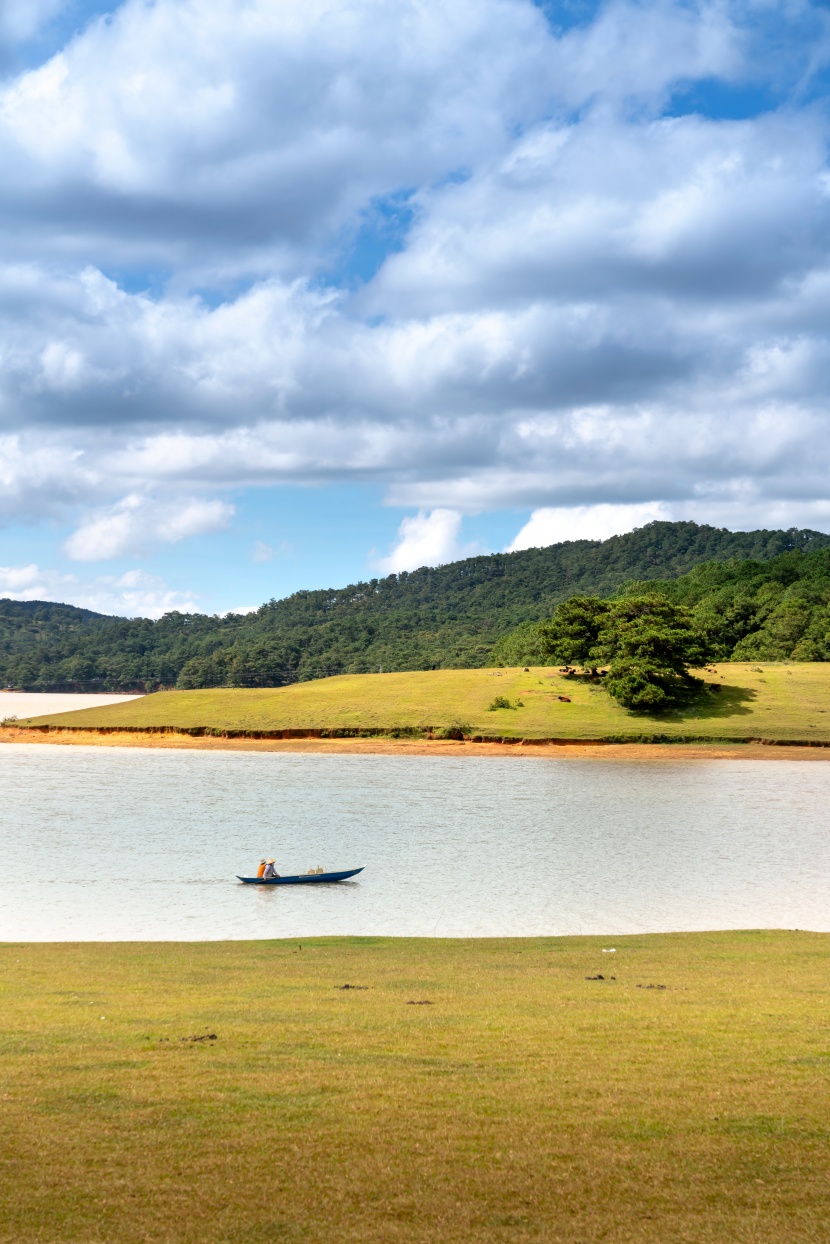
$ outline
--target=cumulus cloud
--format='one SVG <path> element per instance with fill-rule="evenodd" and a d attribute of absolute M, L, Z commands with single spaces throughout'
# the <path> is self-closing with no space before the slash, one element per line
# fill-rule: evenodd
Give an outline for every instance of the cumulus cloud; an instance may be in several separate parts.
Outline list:
<path fill-rule="evenodd" d="M 423 192 L 423 210 L 404 251 L 389 258 L 368 296 L 372 309 L 424 315 L 492 306 L 512 308 L 543 300 L 581 315 L 590 331 L 609 297 L 621 312 L 632 298 L 677 300 L 692 318 L 708 298 L 723 301 L 726 314 L 738 312 L 742 297 L 775 294 L 783 277 L 797 277 L 823 265 L 828 213 L 825 164 L 826 122 L 822 113 L 772 114 L 741 122 L 716 121 L 696 116 L 656 118 L 647 125 L 595 110 L 577 124 L 546 123 L 526 131 L 508 153 L 463 182 Z"/>
<path fill-rule="evenodd" d="M 99 470 L 89 461 L 83 461 L 84 451 L 77 443 L 58 436 L 43 436 L 27 431 L 22 434 L 16 432 L 0 436 L 0 518 L 30 518 L 57 513 L 84 498 L 93 495 L 100 486 L 102 496 L 106 496 L 107 488 Z"/>
<path fill-rule="evenodd" d="M 615 505 L 601 504 L 593 506 L 561 507 L 544 507 L 535 511 L 505 551 L 515 551 L 535 547 L 541 547 L 565 541 L 582 540 L 603 540 L 615 535 L 625 533 L 650 522 L 669 517 L 662 502 L 642 505 Z"/>
<path fill-rule="evenodd" d="M 34 586 L 38 583 L 41 573 L 37 564 L 31 563 L 25 566 L 15 567 L 0 567 L 0 590 L 6 594 L 15 593 L 23 593 L 23 595 L 13 595 L 12 599 L 35 599 L 36 597 L 25 595 L 28 591 L 37 590 Z"/>
<path fill-rule="evenodd" d="M 98 576 L 90 580 L 32 564 L 19 567 L 0 567 L 0 597 L 18 601 L 57 600 L 101 613 L 119 616 L 158 618 L 169 611 L 198 612 L 197 597 L 171 588 L 160 578 L 139 569 L 133 569 L 119 576 Z"/>
<path fill-rule="evenodd" d="M 233 506 L 218 500 L 189 499 L 166 503 L 157 502 L 141 496 L 132 495 L 126 497 L 114 506 L 89 515 L 65 543 L 65 551 L 71 559 L 81 561 L 105 560 L 143 552 L 157 543 L 176 543 L 184 538 L 216 531 L 226 526 L 235 512 Z"/>
<path fill-rule="evenodd" d="M 762 512 L 823 514 L 829 467 L 830 184 L 827 109 L 804 99 L 830 48 L 827 12 L 806 2 L 769 9 L 732 3 L 612 0 L 569 30 L 527 0 L 349 0 L 249 0 L 128 0 L 44 64 L 0 86 L 1 221 L 10 243 L 0 243 L 0 509 L 25 518 L 89 509 L 66 549 L 77 560 L 113 556 L 222 526 L 231 515 L 209 490 L 350 479 L 385 485 L 389 502 L 419 509 L 386 565 L 456 556 L 459 514 L 496 506 L 525 506 L 535 512 L 519 539 L 537 539 L 561 522 L 591 524 L 660 504 L 672 515 L 730 513 L 737 524 Z M 750 91 L 761 82 L 781 101 L 731 116 L 683 99 Z M 377 220 L 392 221 L 392 245 L 371 234 Z M 357 255 L 363 243 L 374 258 L 364 272 Z"/>
<path fill-rule="evenodd" d="M 472 556 L 482 551 L 478 546 L 472 544 L 462 545 L 459 539 L 463 515 L 456 511 L 445 509 L 436 509 L 428 513 L 421 511 L 417 515 L 404 518 L 399 527 L 397 543 L 389 556 L 376 559 L 375 564 L 378 569 L 387 574 L 414 570 L 424 566 L 437 566 L 465 557 Z"/>
<path fill-rule="evenodd" d="M 630 531 L 654 521 L 690 520 L 732 530 L 804 528 L 825 531 L 830 530 L 830 500 L 768 500 L 748 480 L 744 486 L 733 489 L 733 497 L 697 495 L 694 500 L 671 505 L 661 502 L 630 505 L 607 505 L 563 507 L 542 507 L 534 512 L 505 550 L 509 552 L 566 541 L 586 539 L 601 540 Z"/>
<path fill-rule="evenodd" d="M 36 218 L 18 242 L 64 252 L 70 231 L 72 249 L 112 261 L 174 264 L 227 274 L 282 269 L 328 241 L 373 199 L 442 177 L 505 142 L 512 126 L 532 119 L 551 92 L 545 19 L 531 4 L 507 0 L 457 0 L 452 7 L 412 0 L 352 0 L 334 5 L 324 0 L 251 0 L 243 6 L 236 0 L 126 0 L 106 22 L 98 22 L 43 66 L 21 75 L 0 94 L 0 143 L 11 208 L 20 220 L 22 203 L 36 207 Z"/>

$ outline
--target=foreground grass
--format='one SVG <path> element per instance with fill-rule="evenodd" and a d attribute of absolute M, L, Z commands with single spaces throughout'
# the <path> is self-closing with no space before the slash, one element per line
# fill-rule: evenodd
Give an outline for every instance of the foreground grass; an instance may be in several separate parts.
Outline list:
<path fill-rule="evenodd" d="M 827 1241 L 830 1236 L 828 980 L 830 937 L 803 933 L 724 934 L 482 941 L 339 939 L 273 943 L 13 945 L 0 948 L 0 985 L 3 995 L 0 1238 L 4 1241 L 134 1242 L 414 1241 L 719 1242 Z M 217 1040 L 182 1040 L 213 1033 Z"/>
<path fill-rule="evenodd" d="M 624 738 L 652 734 L 737 739 L 749 737 L 830 742 L 830 663 L 766 664 L 724 664 L 704 677 L 722 688 L 718 694 L 706 693 L 694 707 L 661 716 L 633 715 L 621 707 L 600 687 L 565 678 L 552 669 L 446 670 L 376 675 L 347 675 L 273 689 L 221 689 L 165 692 L 124 703 L 37 718 L 40 723 L 123 729 L 161 727 L 257 730 L 443 728 L 460 723 L 469 734 L 522 738 Z M 487 711 L 496 695 L 523 706 Z"/>

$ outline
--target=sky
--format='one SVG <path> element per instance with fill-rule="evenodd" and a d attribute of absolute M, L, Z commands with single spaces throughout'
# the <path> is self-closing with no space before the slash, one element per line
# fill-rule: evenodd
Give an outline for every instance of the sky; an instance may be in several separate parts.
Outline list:
<path fill-rule="evenodd" d="M 368 0 L 0 0 L 0 597 L 67 601 L 105 612 L 157 617 L 167 610 L 240 611 L 300 589 L 334 586 L 471 555 L 609 535 L 664 517 L 738 528 L 806 526 L 830 532 L 830 6 L 798 0 L 638 1 Z"/>

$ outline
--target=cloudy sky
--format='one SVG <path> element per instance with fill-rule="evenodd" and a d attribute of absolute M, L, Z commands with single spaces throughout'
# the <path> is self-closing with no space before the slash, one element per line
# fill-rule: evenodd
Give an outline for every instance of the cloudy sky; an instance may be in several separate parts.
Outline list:
<path fill-rule="evenodd" d="M 661 517 L 689 517 L 735 528 L 801 525 L 830 531 L 830 115 L 830 8 L 800 0 L 689 1 L 345 0 L 0 0 L 0 596 L 68 600 L 110 612 L 157 616 L 169 607 L 225 612 L 305 587 L 326 586 L 479 552 L 606 535 Z"/>

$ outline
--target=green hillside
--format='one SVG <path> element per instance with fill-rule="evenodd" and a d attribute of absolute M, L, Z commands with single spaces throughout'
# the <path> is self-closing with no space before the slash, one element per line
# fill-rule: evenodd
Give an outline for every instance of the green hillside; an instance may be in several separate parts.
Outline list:
<path fill-rule="evenodd" d="M 263 605 L 254 615 L 216 617 L 170 613 L 158 621 L 112 618 L 52 603 L 0 601 L 0 684 L 31 688 L 92 682 L 112 690 L 137 686 L 275 686 L 287 681 L 350 672 L 486 666 L 496 641 L 522 622 L 547 617 L 558 602 L 579 591 L 610 595 L 631 580 L 670 580 L 705 562 L 752 558 L 757 564 L 791 551 L 797 556 L 830 546 L 830 535 L 800 530 L 736 532 L 688 523 L 657 523 L 605 541 L 574 541 L 515 553 L 484 556 L 334 589 L 302 592 Z"/>
<path fill-rule="evenodd" d="M 673 602 L 691 608 L 697 629 L 707 636 L 717 657 L 734 661 L 830 661 L 830 549 L 824 548 L 811 553 L 787 552 L 765 562 L 752 559 L 723 563 L 711 561 L 676 579 L 630 582 L 620 590 L 623 595 L 638 595 L 645 590 L 667 596 Z M 525 623 L 496 644 L 490 659 L 491 664 L 505 666 L 545 661 L 537 624 Z"/>

